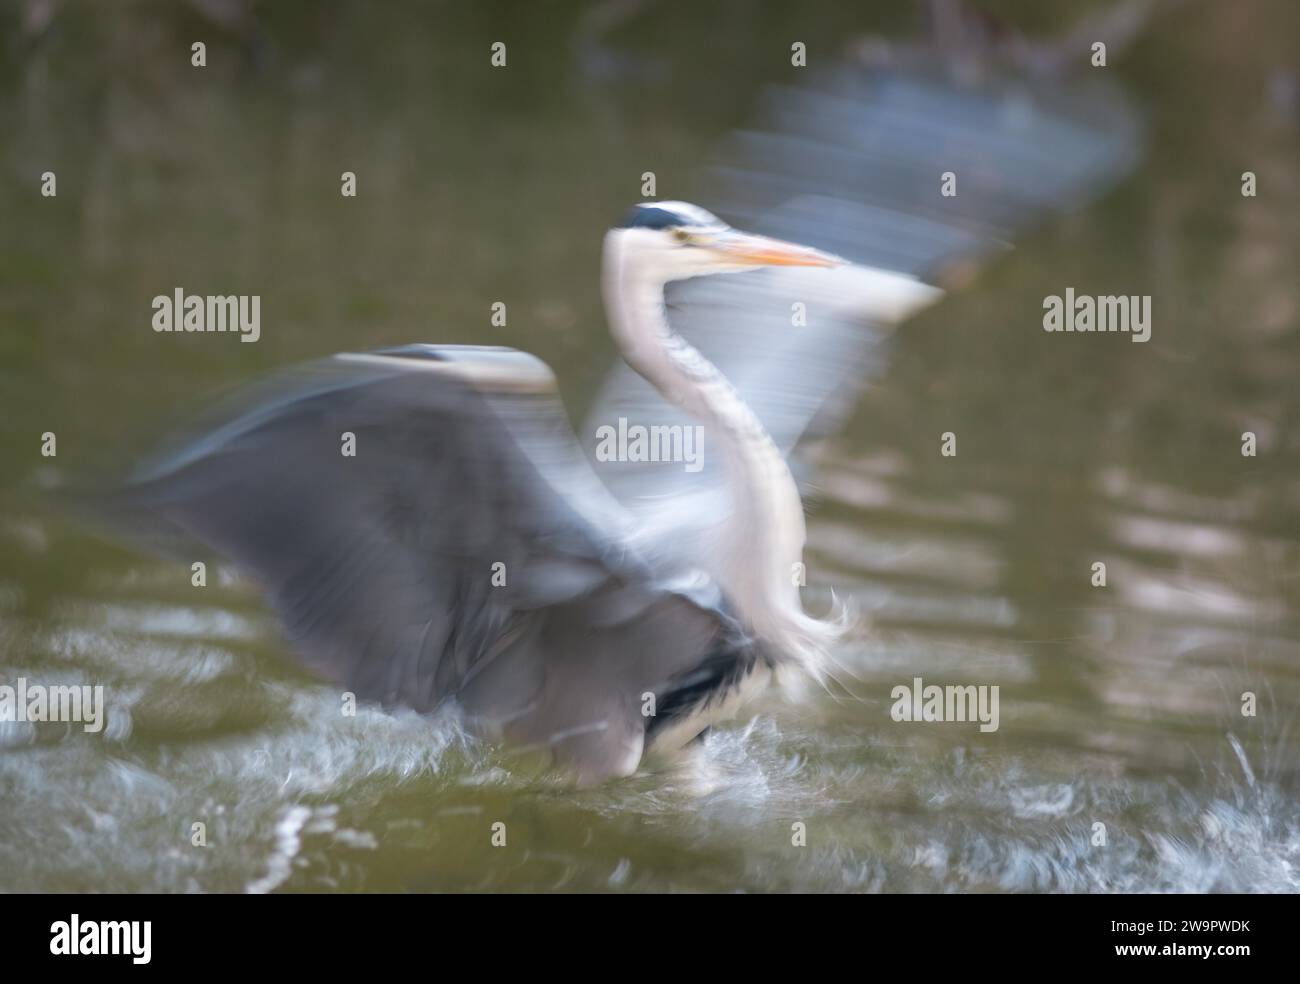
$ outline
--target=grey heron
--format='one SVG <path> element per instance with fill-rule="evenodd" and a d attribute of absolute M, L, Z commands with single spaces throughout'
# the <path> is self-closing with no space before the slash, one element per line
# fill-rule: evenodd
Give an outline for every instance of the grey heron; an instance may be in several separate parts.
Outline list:
<path fill-rule="evenodd" d="M 804 613 L 797 574 L 805 536 L 802 498 L 787 457 L 801 438 L 830 431 L 880 364 L 879 345 L 893 325 L 940 298 L 937 271 L 995 248 L 1036 213 L 1070 205 L 1123 170 L 1132 157 L 1131 129 L 1121 113 L 1091 117 L 1036 93 L 956 90 L 943 81 L 844 74 L 817 88 L 780 90 L 768 104 L 774 130 L 744 134 L 736 163 L 723 170 L 732 214 L 752 217 L 754 233 L 738 232 L 699 206 L 667 201 L 644 202 L 605 236 L 603 290 L 610 328 L 624 358 L 591 411 L 593 422 L 694 423 L 704 428 L 708 461 L 696 475 L 660 462 L 616 461 L 597 469 L 570 427 L 549 368 L 530 354 L 496 347 L 421 344 L 329 358 L 282 374 L 246 393 L 205 429 L 151 459 L 115 494 L 113 505 L 136 526 L 211 547 L 261 582 L 299 658 L 314 671 L 364 699 L 429 711 L 452 700 L 478 729 L 520 746 L 545 749 L 583 784 L 633 773 L 648 750 L 682 748 L 774 678 L 821 677 L 839 622 Z M 955 167 L 963 172 L 963 198 L 939 201 L 939 174 Z M 665 311 L 665 292 L 681 281 L 672 318 Z M 810 312 L 804 327 L 791 327 L 793 304 Z M 341 436 L 350 435 L 354 454 L 340 453 Z M 764 268 L 768 275 L 711 277 Z"/>
<path fill-rule="evenodd" d="M 679 279 L 772 266 L 829 268 L 842 262 L 821 251 L 731 229 L 703 209 L 676 201 L 640 205 L 605 240 L 605 293 L 611 325 L 626 360 L 668 400 L 707 424 L 730 473 L 734 507 L 724 530 L 737 563 L 710 573 L 657 564 L 633 521 L 601 485 L 568 428 L 549 369 L 540 360 L 510 348 L 427 344 L 335 357 L 274 379 L 243 411 L 140 475 L 128 492 L 162 521 L 215 548 L 263 582 L 297 649 L 313 667 L 360 696 L 428 711 L 450 697 L 477 727 L 523 746 L 546 747 L 583 782 L 630 774 L 648 747 L 668 749 L 685 744 L 750 694 L 772 672 L 791 660 L 817 675 L 825 626 L 804 614 L 790 569 L 802 556 L 803 522 L 799 493 L 779 449 L 725 377 L 668 326 L 662 315 L 664 286 Z M 355 455 L 340 453 L 343 434 L 353 437 Z"/>

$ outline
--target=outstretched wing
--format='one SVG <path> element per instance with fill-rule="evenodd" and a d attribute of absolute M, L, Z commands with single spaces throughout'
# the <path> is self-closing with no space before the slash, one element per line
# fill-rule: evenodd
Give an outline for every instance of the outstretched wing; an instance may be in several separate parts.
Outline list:
<path fill-rule="evenodd" d="M 887 340 L 895 324 L 940 298 L 944 285 L 1006 248 L 1011 234 L 1052 212 L 1074 208 L 1124 175 L 1138 156 L 1138 128 L 1132 113 L 1115 93 L 1103 87 L 1008 81 L 963 85 L 939 73 L 845 69 L 803 88 L 776 88 L 764 98 L 762 126 L 733 136 L 713 174 L 714 195 L 703 203 L 745 228 L 824 249 L 854 261 L 854 266 L 834 271 L 783 269 L 689 281 L 669 291 L 669 317 L 674 327 L 722 370 L 787 454 L 801 441 L 836 431 L 864 385 L 885 370 Z M 702 469 L 687 472 L 678 462 L 601 462 L 598 472 L 612 492 L 652 530 L 675 528 L 679 535 L 658 541 L 674 563 L 697 562 L 712 549 L 709 534 L 728 513 L 719 458 L 706 428 Z M 621 363 L 610 374 L 580 435 L 590 452 L 601 425 L 674 425 L 692 423 Z M 943 195 L 945 171 L 954 174 L 956 196 Z"/>
<path fill-rule="evenodd" d="M 514 350 L 447 346 L 414 346 L 380 353 L 336 356 L 275 378 L 246 393 L 200 435 L 157 457 L 112 497 L 111 509 L 134 525 L 206 544 L 260 579 L 305 665 L 363 697 L 425 710 L 453 695 L 474 718 L 520 742 L 549 747 L 588 780 L 628 771 L 639 761 L 644 735 L 641 695 L 650 690 L 666 700 L 703 663 L 735 648 L 734 626 L 706 601 L 656 586 L 625 545 L 626 517 L 597 481 L 574 440 L 544 363 Z"/>

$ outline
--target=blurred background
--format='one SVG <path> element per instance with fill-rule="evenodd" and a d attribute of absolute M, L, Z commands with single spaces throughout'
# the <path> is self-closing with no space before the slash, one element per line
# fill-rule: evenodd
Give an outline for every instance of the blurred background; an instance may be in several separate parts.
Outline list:
<path fill-rule="evenodd" d="M 109 724 L 99 736 L 57 724 L 0 723 L 0 890 L 323 891 L 333 890 L 1294 891 L 1300 887 L 1300 386 L 1300 7 L 1286 0 L 1051 4 L 1006 0 L 974 3 L 958 47 L 1069 58 L 1087 73 L 1088 43 L 1061 50 L 1081 22 L 1125 6 L 1140 27 L 1110 49 L 1107 69 L 1145 118 L 1147 144 L 1137 172 L 1092 207 L 1037 231 L 975 281 L 901 330 L 891 367 L 825 454 L 809 518 L 810 605 L 836 590 L 870 618 L 839 658 L 858 678 L 798 709 L 775 702 L 709 738 L 709 755 L 725 781 L 701 798 L 659 773 L 578 793 L 467 740 L 446 722 L 366 709 L 342 719 L 337 694 L 286 666 L 279 631 L 250 586 L 221 569 L 197 592 L 187 570 L 99 539 L 47 509 L 46 490 L 87 467 L 124 462 L 211 393 L 271 368 L 332 352 L 417 341 L 515 345 L 555 368 L 570 415 L 578 421 L 614 355 L 599 300 L 600 237 L 641 194 L 641 173 L 655 171 L 660 197 L 691 199 L 717 141 L 749 119 L 765 84 L 799 82 L 789 45 L 805 41 L 811 63 L 936 44 L 930 3 L 525 2 L 393 4 L 235 0 L 105 3 L 10 0 L 0 8 L 0 680 L 105 684 Z M 891 722 L 889 688 L 914 678 L 1001 685 L 1001 730 Z M 193 293 L 261 294 L 261 340 L 153 333 L 150 300 L 180 285 Z M 1042 299 L 1065 290 L 1153 295 L 1153 339 L 1044 333 Z M 943 431 L 961 435 L 956 459 L 937 453 Z M 508 69 L 489 67 L 492 42 L 508 44 Z M 509 327 L 490 326 L 489 304 L 507 302 Z M 338 194 L 343 170 L 358 174 L 358 198 Z M 207 43 L 207 68 L 190 67 L 190 43 Z M 491 848 L 489 825 L 508 826 L 509 848 Z M 40 457 L 44 431 L 57 433 L 58 458 Z M 791 847 L 792 822 L 808 824 L 808 847 Z M 45 170 L 57 172 L 57 198 L 38 193 Z M 1259 197 L 1241 196 L 1244 170 L 1257 174 Z M 1241 456 L 1244 430 L 1258 434 L 1258 456 Z M 1108 564 L 1107 588 L 1089 583 L 1096 560 Z M 193 822 L 206 823 L 208 848 L 191 846 Z M 1258 695 L 1257 716 L 1241 715 L 1242 692 Z"/>

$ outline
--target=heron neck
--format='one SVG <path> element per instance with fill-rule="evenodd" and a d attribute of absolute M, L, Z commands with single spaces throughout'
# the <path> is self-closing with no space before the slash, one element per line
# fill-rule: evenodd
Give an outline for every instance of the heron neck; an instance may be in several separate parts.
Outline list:
<path fill-rule="evenodd" d="M 606 301 L 613 332 L 627 362 L 666 399 L 705 425 L 709 444 L 723 458 L 731 511 L 721 531 L 719 550 L 709 552 L 708 570 L 755 632 L 778 634 L 786 616 L 803 616 L 793 570 L 801 560 L 805 534 L 802 506 L 797 486 L 779 450 L 756 415 L 722 373 L 670 326 L 665 315 L 663 285 L 628 268 L 615 251 L 606 257 L 605 285 Z"/>

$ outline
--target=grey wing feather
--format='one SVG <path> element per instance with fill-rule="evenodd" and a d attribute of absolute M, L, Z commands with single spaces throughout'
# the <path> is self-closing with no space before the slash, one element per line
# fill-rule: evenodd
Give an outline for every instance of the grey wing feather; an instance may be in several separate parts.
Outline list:
<path fill-rule="evenodd" d="M 744 228 L 831 251 L 855 263 L 836 272 L 784 269 L 688 281 L 669 292 L 670 323 L 723 371 L 787 455 L 802 441 L 837 431 L 864 385 L 885 371 L 892 326 L 942 294 L 929 286 L 1005 248 L 1012 234 L 1049 213 L 1077 206 L 1124 175 L 1137 158 L 1139 127 L 1127 103 L 1106 87 L 1066 90 L 1036 79 L 1032 88 L 1016 81 L 963 85 L 924 70 L 907 74 L 846 68 L 806 87 L 773 89 L 763 101 L 763 125 L 731 138 L 713 175 L 714 196 L 703 203 Z M 713 547 L 710 535 L 728 511 L 719 456 L 706 428 L 701 468 L 692 471 L 675 462 L 600 462 L 598 472 L 613 494 L 652 530 L 675 530 L 672 540 L 653 537 L 665 562 L 696 563 Z M 642 426 L 694 424 L 621 363 L 610 372 L 581 433 L 585 447 L 594 452 L 598 428 L 619 422 Z M 944 171 L 957 174 L 957 197 L 939 195 Z"/>
<path fill-rule="evenodd" d="M 657 586 L 626 544 L 627 518 L 603 489 L 574 440 L 544 364 L 513 350 L 449 346 L 413 346 L 396 352 L 335 357 L 274 378 L 241 396 L 209 427 L 151 461 L 113 496 L 108 509 L 140 530 L 165 528 L 176 536 L 207 545 L 254 575 L 265 587 L 298 654 L 309 668 L 367 698 L 424 711 L 453 695 L 476 720 L 521 742 L 548 747 L 589 780 L 635 768 L 644 739 L 641 694 L 665 690 L 738 633 L 705 595 L 689 596 Z M 354 442 L 355 455 L 342 454 L 345 434 Z"/>

